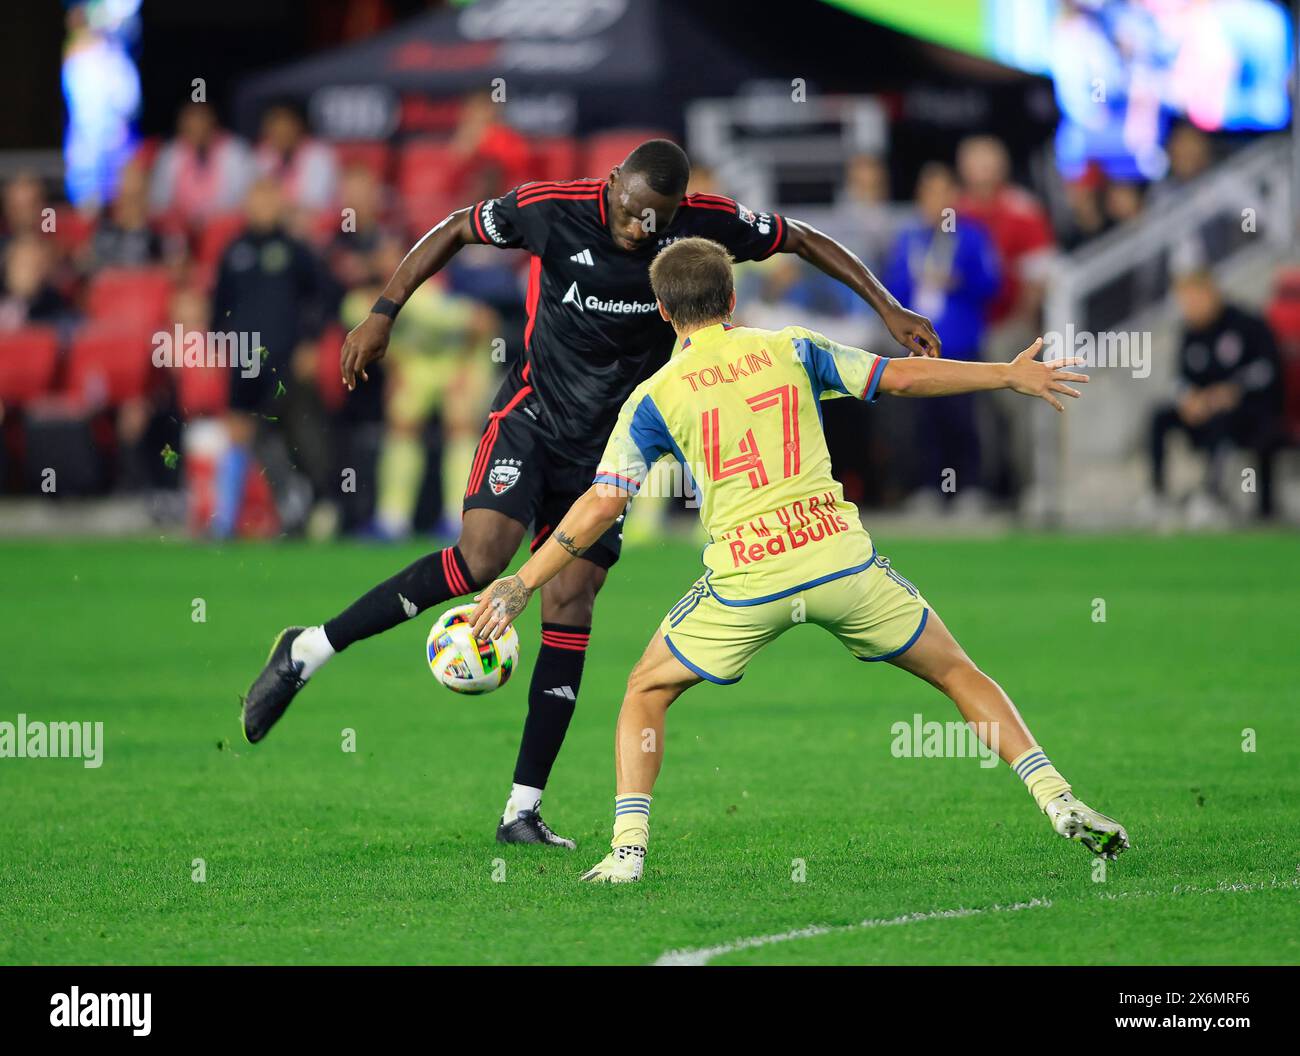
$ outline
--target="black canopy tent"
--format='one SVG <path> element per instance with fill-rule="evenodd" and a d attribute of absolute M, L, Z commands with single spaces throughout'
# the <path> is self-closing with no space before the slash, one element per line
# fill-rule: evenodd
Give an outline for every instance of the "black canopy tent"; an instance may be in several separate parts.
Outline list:
<path fill-rule="evenodd" d="M 431 101 L 455 98 L 473 90 L 503 87 L 512 122 L 529 131 L 546 134 L 584 133 L 612 126 L 644 125 L 681 132 L 683 106 L 690 97 L 732 93 L 738 84 L 760 72 L 700 26 L 682 6 L 657 0 L 481 0 L 470 6 L 444 9 L 410 20 L 377 36 L 246 79 L 235 93 L 235 124 L 242 133 L 253 134 L 262 110 L 273 101 L 292 100 L 305 106 L 317 133 L 336 139 L 380 138 L 422 131 Z"/>

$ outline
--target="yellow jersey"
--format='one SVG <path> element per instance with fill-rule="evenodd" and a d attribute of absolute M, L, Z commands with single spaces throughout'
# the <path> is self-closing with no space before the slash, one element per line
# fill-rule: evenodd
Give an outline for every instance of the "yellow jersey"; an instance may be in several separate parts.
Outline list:
<path fill-rule="evenodd" d="M 821 420 L 820 400 L 845 394 L 874 402 L 887 359 L 797 326 L 772 331 L 720 323 L 692 333 L 666 365 L 637 387 L 624 404 L 598 467 L 595 484 L 612 484 L 636 495 L 644 483 L 652 463 L 671 455 L 686 468 L 683 477 L 699 497 L 701 518 L 711 538 L 703 554 L 710 590 L 724 603 L 751 605 L 786 597 L 813 585 L 858 572 L 871 564 L 875 549 L 853 505 L 845 500 L 841 484 L 834 478 Z"/>

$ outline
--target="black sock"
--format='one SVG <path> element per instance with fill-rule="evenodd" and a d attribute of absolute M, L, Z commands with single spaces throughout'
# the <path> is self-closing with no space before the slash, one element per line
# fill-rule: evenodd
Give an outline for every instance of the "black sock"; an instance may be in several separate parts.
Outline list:
<path fill-rule="evenodd" d="M 419 559 L 391 578 L 371 589 L 335 618 L 324 624 L 324 632 L 337 653 L 353 643 L 388 630 L 436 604 L 469 593 L 477 587 L 458 548 L 452 547 Z"/>
<path fill-rule="evenodd" d="M 529 692 L 529 707 L 513 779 L 515 783 L 536 788 L 545 788 L 553 765 L 562 745 L 576 705 L 591 627 L 579 627 L 542 622 L 542 644 L 535 662 Z"/>

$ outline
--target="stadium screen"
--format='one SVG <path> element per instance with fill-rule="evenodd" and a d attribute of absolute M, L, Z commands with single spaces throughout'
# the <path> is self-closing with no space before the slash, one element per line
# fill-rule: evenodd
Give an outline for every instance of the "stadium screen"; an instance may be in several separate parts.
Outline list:
<path fill-rule="evenodd" d="M 847 10 L 910 34 L 1053 79 L 1061 119 L 1057 137 L 1058 162 L 1067 176 L 1077 174 L 1090 161 L 1098 161 L 1115 178 L 1158 177 L 1164 161 L 1159 145 L 1171 120 L 1182 116 L 1204 130 L 1271 130 L 1285 127 L 1289 119 L 1288 75 L 1292 59 L 1290 18 L 1285 8 L 1272 0 L 939 0 L 908 8 L 889 0 L 828 0 Z"/>

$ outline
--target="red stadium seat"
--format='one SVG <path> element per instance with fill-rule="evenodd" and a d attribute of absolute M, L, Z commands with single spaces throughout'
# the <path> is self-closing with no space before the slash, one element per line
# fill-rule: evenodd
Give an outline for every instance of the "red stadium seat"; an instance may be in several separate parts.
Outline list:
<path fill-rule="evenodd" d="M 441 141 L 417 140 L 406 144 L 401 148 L 398 159 L 396 185 L 404 216 L 411 231 L 420 235 L 442 219 L 453 209 L 465 204 L 456 200 L 455 187 L 462 163 L 447 144 Z"/>
<path fill-rule="evenodd" d="M 94 322 L 115 322 L 123 325 L 156 328 L 165 326 L 172 290 L 172 279 L 165 268 L 114 268 L 102 271 L 92 279 L 87 296 L 87 315 Z"/>
<path fill-rule="evenodd" d="M 333 144 L 340 170 L 355 167 L 362 167 L 368 170 L 381 182 L 387 182 L 393 152 L 389 144 L 381 141 L 346 141 Z"/>
<path fill-rule="evenodd" d="M 531 178 L 541 181 L 567 180 L 593 176 L 604 176 L 604 172 L 590 172 L 584 171 L 579 159 L 580 153 L 578 145 L 573 139 L 558 137 L 539 139 L 533 142 L 534 156 L 534 172 Z"/>
<path fill-rule="evenodd" d="M 212 217 L 204 226 L 199 237 L 196 256 L 198 262 L 206 266 L 215 267 L 227 247 L 243 230 L 246 222 L 242 212 L 231 212 Z"/>
<path fill-rule="evenodd" d="M 340 352 L 346 332 L 343 327 L 335 324 L 327 327 L 322 333 L 318 343 L 316 381 L 323 405 L 330 411 L 336 411 L 342 406 L 347 394 L 341 379 Z"/>
<path fill-rule="evenodd" d="M 447 143 L 441 141 L 415 140 L 404 145 L 400 150 L 396 181 L 399 194 L 404 198 L 417 198 L 447 195 L 453 193 L 462 162 Z"/>
<path fill-rule="evenodd" d="M 55 214 L 54 240 L 63 250 L 74 253 L 82 249 L 88 244 L 96 226 L 96 219 L 92 216 L 81 212 L 66 204 L 57 208 Z"/>
<path fill-rule="evenodd" d="M 431 228 L 447 217 L 449 213 L 456 209 L 471 203 L 459 200 L 450 195 L 436 195 L 402 200 L 402 217 L 411 240 L 419 239 Z"/>
<path fill-rule="evenodd" d="M 584 176 L 604 178 L 612 167 L 621 163 L 634 148 L 646 140 L 656 138 L 673 138 L 670 134 L 660 130 L 644 129 L 621 129 L 592 135 L 586 142 Z"/>
<path fill-rule="evenodd" d="M 1284 391 L 1284 411 L 1287 429 L 1292 441 L 1300 441 L 1300 267 L 1280 268 L 1275 278 L 1273 297 L 1267 308 L 1267 317 L 1278 344 Z"/>
<path fill-rule="evenodd" d="M 203 366 L 181 368 L 174 371 L 179 409 L 186 420 L 223 415 L 229 404 L 230 381 L 233 370 L 228 368 Z"/>
<path fill-rule="evenodd" d="M 128 326 L 92 323 L 83 326 L 73 340 L 69 351 L 66 388 L 69 394 L 93 406 L 103 403 L 115 406 L 133 398 L 143 396 L 148 389 L 152 370 L 152 327 Z"/>
<path fill-rule="evenodd" d="M 0 337 L 0 406 L 20 406 L 48 393 L 52 388 L 58 360 L 58 337 L 53 328 L 32 326 Z"/>

